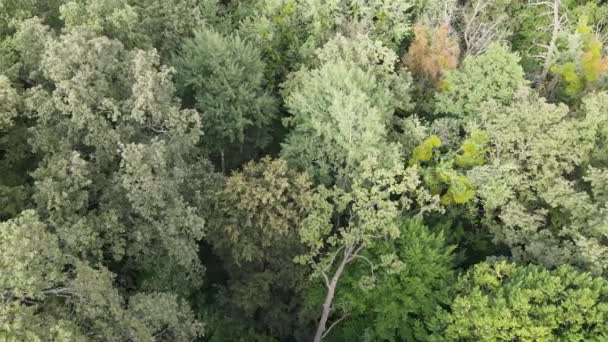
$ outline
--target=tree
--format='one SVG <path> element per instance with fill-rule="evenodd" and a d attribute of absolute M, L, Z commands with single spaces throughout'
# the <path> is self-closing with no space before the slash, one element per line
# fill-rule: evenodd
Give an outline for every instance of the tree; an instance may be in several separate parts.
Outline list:
<path fill-rule="evenodd" d="M 608 110 L 607 78 L 608 4 L 599 0 L 89 0 L 0 0 L 0 341 L 289 341 L 606 340 L 606 277 L 608 270 Z"/>
<path fill-rule="evenodd" d="M 442 143 L 438 136 L 434 135 L 430 136 L 413 149 L 409 163 L 410 166 L 420 166 L 420 172 L 426 184 L 434 195 L 440 195 L 441 203 L 445 205 L 458 204 L 463 204 L 468 202 L 474 197 L 474 186 L 464 172 L 467 168 L 482 165 L 486 162 L 487 146 L 489 138 L 484 132 L 477 130 L 472 130 L 468 139 L 464 140 L 458 154 L 453 151 L 448 151 L 444 154 L 438 153 L 435 150 L 441 147 Z"/>
<path fill-rule="evenodd" d="M 341 292 L 336 295 L 336 306 L 344 311 L 345 319 L 328 336 L 328 340 L 354 340 L 364 336 L 367 340 L 408 341 L 427 341 L 432 333 L 431 323 L 438 306 L 450 305 L 451 299 L 450 290 L 456 274 L 452 268 L 453 258 L 451 246 L 447 246 L 442 233 L 433 233 L 419 221 L 411 220 L 400 223 L 400 236 L 394 240 L 379 240 L 370 245 L 367 251 L 361 254 L 361 262 L 353 265 L 349 273 L 344 276 Z"/>
<path fill-rule="evenodd" d="M 588 97 L 580 111 L 573 113 L 563 104 L 557 105 L 549 104 L 529 90 L 523 90 L 509 106 L 490 102 L 481 112 L 480 127 L 489 134 L 488 163 L 473 168 L 468 175 L 476 187 L 484 209 L 484 223 L 494 235 L 496 240 L 509 246 L 516 260 L 531 261 L 550 267 L 567 264 L 598 274 L 605 274 L 606 245 L 603 236 L 605 229 L 605 203 L 603 190 L 605 179 L 605 170 L 590 164 L 592 151 L 603 145 L 601 132 L 606 126 L 605 108 L 608 101 L 605 93 Z"/>
<path fill-rule="evenodd" d="M 61 17 L 67 30 L 79 29 L 83 28 L 119 41 L 129 48 L 157 49 L 164 63 L 178 47 L 183 39 L 191 37 L 196 29 L 200 27 L 215 21 L 218 10 L 218 4 L 216 0 L 172 0 L 168 1 L 150 0 L 68 0 L 60 7 Z"/>
<path fill-rule="evenodd" d="M 286 105 L 292 116 L 285 120 L 286 125 L 292 129 L 282 147 L 282 156 L 295 166 L 308 172 L 315 180 L 328 184 L 346 182 L 345 177 L 356 169 L 358 164 L 369 155 L 382 156 L 382 163 L 389 165 L 396 163 L 398 147 L 387 140 L 394 119 L 393 114 L 397 108 L 409 108 L 408 88 L 410 81 L 409 74 L 393 72 L 396 55 L 379 43 L 370 40 L 364 36 L 360 36 L 354 41 L 338 36 L 317 53 L 320 66 L 311 70 L 303 69 L 294 74 L 284 86 Z"/>
<path fill-rule="evenodd" d="M 508 51 L 504 46 L 494 44 L 484 53 L 478 56 L 467 56 L 459 69 L 448 72 L 442 85 L 443 90 L 436 94 L 436 111 L 440 113 L 448 113 L 464 118 L 477 116 L 482 104 L 491 99 L 503 104 L 509 103 L 514 95 L 519 89 L 527 84 L 523 70 L 519 64 L 519 57 Z"/>
<path fill-rule="evenodd" d="M 331 314 L 335 311 L 334 302 L 339 282 L 350 265 L 365 258 L 362 254 L 374 241 L 383 239 L 394 240 L 400 235 L 399 222 L 404 212 L 414 210 L 420 215 L 428 211 L 439 209 L 437 199 L 420 187 L 420 180 L 415 168 L 404 169 L 400 164 L 390 169 L 383 166 L 371 156 L 363 162 L 361 170 L 353 176 L 349 192 L 336 187 L 330 201 L 336 205 L 336 218 L 333 229 L 325 230 L 318 226 L 301 230 L 301 239 L 308 247 L 308 252 L 296 258 L 297 262 L 308 264 L 313 268 L 312 278 L 322 278 L 325 286 L 322 310 L 314 339 L 320 342 L 341 318 L 328 327 L 327 324 Z M 393 201 L 393 197 L 400 200 Z"/>
<path fill-rule="evenodd" d="M 555 340 L 562 339 L 578 341 L 591 340 L 604 340 L 608 335 L 608 331 L 605 322 L 608 311 L 605 300 L 608 293 L 608 283 L 604 278 L 594 277 L 587 273 L 580 273 L 567 266 L 563 266 L 551 271 L 535 265 L 522 266 L 502 261 L 480 263 L 465 273 L 455 286 L 456 296 L 449 310 L 440 314 L 440 319 L 445 326 L 442 338 L 448 340 L 470 340 L 489 341 L 518 339 L 523 340 Z"/>
<path fill-rule="evenodd" d="M 0 169 L 3 175 L 0 180 L 0 220 L 14 217 L 27 206 L 27 198 L 31 190 L 28 173 L 32 166 L 34 158 L 29 150 L 27 140 L 29 136 L 25 122 L 19 115 L 23 105 L 21 95 L 8 77 L 0 74 Z"/>
<path fill-rule="evenodd" d="M 608 71 L 608 56 L 602 56 L 602 43 L 595 37 L 587 23 L 587 18 L 581 18 L 574 34 L 568 40 L 568 47 L 563 51 L 556 52 L 557 57 L 554 65 L 551 66 L 550 71 L 560 76 L 565 85 L 564 94 L 568 97 L 576 99 L 581 97 L 582 93 L 597 89 L 603 82 Z"/>
<path fill-rule="evenodd" d="M 277 110 L 277 102 L 266 88 L 264 74 L 266 66 L 261 60 L 259 50 L 250 43 L 234 35 L 226 37 L 210 28 L 195 32 L 195 37 L 186 40 L 182 48 L 172 61 L 177 70 L 176 79 L 178 91 L 185 100 L 202 113 L 202 120 L 208 125 L 201 142 L 212 152 L 222 155 L 222 167 L 224 167 L 224 152 L 236 147 L 242 151 L 245 146 L 253 146 L 255 150 L 265 147 L 271 140 L 269 129 Z"/>
<path fill-rule="evenodd" d="M 105 340 L 110 339 L 151 341 L 160 338 L 178 341 L 188 341 L 202 333 L 202 325 L 196 321 L 189 308 L 174 295 L 166 293 L 139 293 L 130 298 L 127 309 L 122 295 L 113 286 L 114 277 L 104 266 L 92 267 L 62 249 L 58 235 L 51 232 L 34 211 L 28 209 L 14 219 L 0 223 L 0 242 L 3 248 L 0 254 L 0 264 L 5 271 L 0 277 L 1 292 L 0 297 L 0 337 L 9 340 L 23 340 L 42 341 L 50 336 L 59 341 Z"/>
<path fill-rule="evenodd" d="M 212 196 L 216 199 L 208 222 L 209 230 L 208 238 L 217 254 L 221 257 L 229 278 L 225 293 L 226 301 L 237 308 L 249 319 L 258 321 L 258 330 L 271 336 L 285 338 L 297 331 L 297 315 L 302 299 L 302 291 L 306 288 L 308 272 L 306 268 L 293 262 L 294 257 L 306 252 L 306 247 L 300 240 L 300 231 L 330 226 L 332 208 L 323 196 L 323 192 L 317 190 L 305 174 L 289 169 L 285 160 L 265 158 L 260 161 L 247 163 L 242 171 L 233 173 Z"/>
<path fill-rule="evenodd" d="M 314 60 L 316 49 L 320 48 L 336 35 L 354 36 L 356 34 L 368 35 L 372 40 L 381 42 L 385 46 L 397 51 L 404 39 L 410 35 L 410 22 L 414 1 L 387 0 L 377 1 L 358 1 L 335 0 L 330 1 L 314 0 L 291 0 L 287 1 L 261 0 L 245 5 L 238 3 L 235 21 L 239 22 L 238 33 L 254 42 L 261 48 L 264 59 L 270 67 L 270 78 L 277 80 L 277 84 L 285 80 L 287 74 Z"/>
<path fill-rule="evenodd" d="M 413 2 L 392 0 L 384 0 L 371 2 L 335 0 L 328 2 L 315 0 L 307 2 L 307 14 L 311 21 L 311 26 L 316 37 L 325 37 L 320 42 L 325 42 L 335 33 L 344 33 L 353 28 L 360 29 L 362 33 L 367 33 L 373 40 L 377 40 L 394 50 L 399 47 L 400 43 L 409 33 L 410 12 L 413 6 Z"/>
<path fill-rule="evenodd" d="M 509 21 L 508 10 L 511 6 L 512 0 L 492 0 L 490 1 L 476 0 L 465 2 L 462 11 L 462 34 L 465 47 L 464 50 L 464 55 L 478 55 L 486 51 L 489 46 L 494 43 L 504 43 L 512 33 L 513 22 Z"/>
<path fill-rule="evenodd" d="M 46 24 L 55 28 L 60 26 L 59 13 L 59 7 L 65 0 L 46 0 L 42 1 L 36 0 L 28 0 L 24 1 L 12 0 L 3 0 L 0 4 L 0 73 L 12 74 L 14 71 L 14 64 L 18 62 L 18 57 L 15 50 L 20 44 L 14 41 L 13 37 L 21 22 L 32 17 L 37 17 L 45 21 Z"/>
<path fill-rule="evenodd" d="M 19 48 L 31 85 L 19 92 L 11 115 L 29 124 L 29 146 L 40 158 L 32 173 L 32 194 L 27 200 L 34 212 L 24 212 L 6 224 L 6 246 L 12 246 L 3 257 L 3 264 L 19 265 L 14 259 L 22 259 L 22 269 L 44 265 L 50 269 L 24 282 L 35 285 L 29 293 L 20 293 L 23 284 L 6 276 L 3 297 L 10 296 L 6 308 L 12 322 L 27 320 L 31 316 L 38 322 L 71 322 L 69 331 L 97 338 L 150 340 L 156 334 L 175 336 L 175 340 L 190 340 L 202 331 L 184 300 L 201 282 L 201 268 L 197 242 L 204 234 L 203 210 L 206 202 L 203 185 L 210 176 L 209 166 L 195 148 L 201 134 L 199 113 L 191 110 L 180 110 L 174 95 L 170 69 L 160 66 L 158 56 L 154 51 L 126 50 L 120 42 L 96 35 L 88 30 L 76 30 L 57 36 L 45 29 L 39 20 L 31 20 L 20 28 L 26 32 L 49 32 L 32 38 Z M 19 246 L 25 246 L 30 238 L 34 260 L 26 258 Z M 191 275 L 182 279 L 169 276 L 169 270 Z M 148 302 L 158 302 L 158 311 L 141 312 L 152 305 Z M 40 238 L 22 234 L 31 228 Z M 134 310 L 132 320 L 124 310 Z M 43 249 L 52 255 L 33 253 Z M 27 309 L 31 305 L 39 305 L 39 309 Z"/>
<path fill-rule="evenodd" d="M 440 27 L 434 28 L 430 28 L 422 24 L 418 24 L 414 26 L 415 38 L 409 47 L 407 55 L 404 56 L 403 62 L 413 74 L 422 80 L 429 82 L 435 87 L 439 86 L 445 72 L 458 67 L 458 60 L 460 53 L 458 42 L 454 37 L 448 24 L 444 23 Z"/>
<path fill-rule="evenodd" d="M 567 41 L 566 37 L 572 32 L 576 30 L 576 25 L 581 17 L 588 17 L 589 25 L 598 29 L 599 36 L 605 36 L 606 29 L 603 22 L 608 9 L 601 1 L 593 0 L 583 2 L 568 0 L 552 0 L 548 1 L 513 2 L 508 10 L 510 17 L 514 19 L 514 33 L 511 40 L 514 51 L 518 52 L 522 58 L 522 64 L 530 79 L 534 79 L 541 88 L 547 86 L 542 83 L 549 74 L 551 67 L 558 61 L 561 49 Z"/>

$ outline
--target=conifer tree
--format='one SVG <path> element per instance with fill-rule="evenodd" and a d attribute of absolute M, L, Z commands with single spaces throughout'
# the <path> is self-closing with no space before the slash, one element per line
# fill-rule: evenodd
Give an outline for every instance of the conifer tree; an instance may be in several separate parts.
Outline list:
<path fill-rule="evenodd" d="M 266 146 L 271 141 L 270 127 L 277 111 L 277 102 L 268 90 L 264 74 L 266 66 L 261 60 L 259 50 L 250 43 L 241 39 L 238 35 L 224 36 L 209 28 L 196 32 L 194 37 L 185 41 L 180 51 L 174 58 L 173 63 L 177 71 L 176 80 L 178 91 L 186 103 L 191 105 L 200 112 L 207 128 L 202 139 L 203 144 L 210 152 L 221 154 L 223 167 L 225 154 L 231 152 L 237 155 L 228 157 L 238 162 L 241 158 L 237 154 L 245 149 L 251 154 Z"/>

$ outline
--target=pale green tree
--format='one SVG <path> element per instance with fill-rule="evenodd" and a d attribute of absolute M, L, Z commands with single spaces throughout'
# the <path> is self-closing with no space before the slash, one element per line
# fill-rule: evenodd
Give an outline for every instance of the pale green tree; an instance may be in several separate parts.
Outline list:
<path fill-rule="evenodd" d="M 50 337 L 58 341 L 113 340 L 127 340 L 150 341 L 161 340 L 188 341 L 202 333 L 203 325 L 195 320 L 189 308 L 173 294 L 163 293 L 140 293 L 130 298 L 128 308 L 123 297 L 114 286 L 114 275 L 102 266 L 92 267 L 62 249 L 58 236 L 51 232 L 34 211 L 29 210 L 21 213 L 18 217 L 0 224 L 0 244 L 3 248 L 0 254 L 0 264 L 5 271 L 0 277 L 1 292 L 0 297 L 0 337 L 8 341 L 44 341 Z"/>
<path fill-rule="evenodd" d="M 152 0 L 95 0 L 91 1 L 75 0 L 65 0 L 64 4 L 60 6 L 61 17 L 67 30 L 85 28 L 99 34 L 102 34 L 110 38 L 119 40 L 129 48 L 156 48 L 165 62 L 178 47 L 182 40 L 192 36 L 194 31 L 200 27 L 215 21 L 218 9 L 218 3 L 214 0 L 172 0 L 168 1 Z"/>
<path fill-rule="evenodd" d="M 41 25 L 39 19 L 31 20 L 15 21 L 13 29 L 18 29 L 17 34 L 7 37 L 11 43 L 10 53 L 0 52 L 6 59 L 5 69 L 0 72 L 0 99 L 2 103 L 0 111 L 0 167 L 3 175 L 0 179 L 0 217 L 6 219 L 15 216 L 20 210 L 29 206 L 28 197 L 31 193 L 31 179 L 28 174 L 35 168 L 37 157 L 31 150 L 28 140 L 31 136 L 28 130 L 30 123 L 28 118 L 24 114 L 24 103 L 22 93 L 23 87 L 33 84 L 33 79 L 37 78 L 36 70 L 39 59 L 28 53 L 21 53 L 28 50 L 40 51 L 39 48 L 48 35 L 48 27 Z"/>
<path fill-rule="evenodd" d="M 398 163 L 398 145 L 389 141 L 391 126 L 395 120 L 394 113 L 398 108 L 410 108 L 408 90 L 410 78 L 407 73 L 394 71 L 395 54 L 378 42 L 373 41 L 365 36 L 360 36 L 353 40 L 348 40 L 340 35 L 318 51 L 318 67 L 311 69 L 303 69 L 293 74 L 285 85 L 285 103 L 292 116 L 284 121 L 291 130 L 282 147 L 282 155 L 293 165 L 310 173 L 315 180 L 328 184 L 335 182 L 346 182 L 349 173 L 353 172 L 361 161 L 370 155 L 379 157 L 381 163 L 389 166 Z"/>
<path fill-rule="evenodd" d="M 99 36 L 83 27 L 55 37 L 39 20 L 29 20 L 30 25 L 22 25 L 16 36 L 25 39 L 28 32 L 49 32 L 28 39 L 18 50 L 23 59 L 31 84 L 17 94 L 2 86 L 13 102 L 7 101 L 7 114 L 29 123 L 29 146 L 40 158 L 32 173 L 32 196 L 28 204 L 36 211 L 27 211 L 3 224 L 2 265 L 16 267 L 15 272 L 3 273 L 2 284 L 4 304 L 3 313 L 11 317 L 2 328 L 22 341 L 29 332 L 16 332 L 24 321 L 49 322 L 32 327 L 31 336 L 83 336 L 95 340 L 149 340 L 165 338 L 169 340 L 190 340 L 203 331 L 183 298 L 200 284 L 202 272 L 197 243 L 204 235 L 205 183 L 210 176 L 210 166 L 199 154 L 196 145 L 201 134 L 200 114 L 192 110 L 181 110 L 171 79 L 171 69 L 160 65 L 156 51 L 128 50 L 118 41 Z M 171 272 L 190 275 L 180 278 L 171 276 Z M 29 309 L 30 304 L 39 306 L 37 310 Z M 48 268 L 37 274 L 35 268 Z"/>
<path fill-rule="evenodd" d="M 11 74 L 15 72 L 14 68 L 14 64 L 18 62 L 19 56 L 15 53 L 15 49 L 19 47 L 19 43 L 15 41 L 13 36 L 21 22 L 27 19 L 37 16 L 53 27 L 60 27 L 59 12 L 59 7 L 66 0 L 26 0 L 22 1 L 18 0 L 2 0 L 0 3 L 0 73 L 7 73 Z"/>
<path fill-rule="evenodd" d="M 591 164 L 591 154 L 597 147 L 605 144 L 601 134 L 607 123 L 605 114 L 608 98 L 606 94 L 594 95 L 586 99 L 585 105 L 580 111 L 573 113 L 564 105 L 549 104 L 529 90 L 523 90 L 510 105 L 501 105 L 495 102 L 488 104 L 481 112 L 480 125 L 490 137 L 487 163 L 472 169 L 469 173 L 484 207 L 484 222 L 494 234 L 496 240 L 510 246 L 513 255 L 517 260 L 538 262 L 551 268 L 565 263 L 599 274 L 605 274 L 608 247 L 605 242 L 606 224 L 606 203 L 603 190 L 606 180 L 606 170 Z"/>

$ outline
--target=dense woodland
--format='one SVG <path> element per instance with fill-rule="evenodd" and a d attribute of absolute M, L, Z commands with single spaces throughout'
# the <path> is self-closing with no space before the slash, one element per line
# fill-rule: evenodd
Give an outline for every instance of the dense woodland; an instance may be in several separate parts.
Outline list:
<path fill-rule="evenodd" d="M 0 341 L 603 341 L 608 341 L 608 50 L 608 3 L 595 0 L 0 0 Z"/>

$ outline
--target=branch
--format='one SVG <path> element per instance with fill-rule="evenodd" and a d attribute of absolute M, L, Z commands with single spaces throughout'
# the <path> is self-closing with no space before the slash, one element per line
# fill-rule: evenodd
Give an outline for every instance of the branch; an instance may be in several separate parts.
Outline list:
<path fill-rule="evenodd" d="M 346 258 L 346 264 L 350 263 L 356 257 L 357 257 L 359 252 L 363 249 L 364 245 L 362 244 L 361 244 L 352 252 L 347 255 Z"/>
<path fill-rule="evenodd" d="M 329 263 L 326 265 L 329 266 L 331 269 L 331 267 L 335 261 L 336 258 L 341 249 L 344 248 L 344 244 L 337 249 L 337 250 L 333 252 Z"/>
<path fill-rule="evenodd" d="M 542 72 L 537 82 L 539 85 L 544 82 L 548 74 L 550 68 L 553 62 L 553 57 L 556 47 L 557 41 L 557 37 L 560 31 L 561 17 L 559 11 L 560 0 L 554 0 L 553 5 L 553 29 L 551 38 L 550 43 L 547 49 L 547 53 L 545 61 Z"/>
<path fill-rule="evenodd" d="M 370 266 L 372 277 L 374 276 L 374 269 L 375 267 L 373 263 L 366 257 L 362 255 L 353 255 L 351 260 L 355 258 L 360 258 L 366 261 Z"/>
<path fill-rule="evenodd" d="M 42 294 L 49 295 L 53 295 L 66 298 L 70 296 L 72 294 L 71 289 L 67 288 L 57 288 L 53 289 L 50 289 L 44 290 L 43 289 Z"/>
<path fill-rule="evenodd" d="M 152 336 L 154 338 L 156 338 L 164 334 L 168 329 L 168 327 L 166 327 L 164 328 L 160 331 Z"/>
<path fill-rule="evenodd" d="M 325 332 L 322 336 L 322 339 L 324 339 L 332 329 L 335 326 L 341 321 L 350 316 L 349 314 L 346 314 L 340 318 L 330 325 L 330 326 Z"/>
<path fill-rule="evenodd" d="M 325 285 L 329 290 L 330 284 L 328 277 L 325 272 L 320 273 L 322 274 L 325 284 Z"/>
<path fill-rule="evenodd" d="M 156 128 L 150 125 L 145 126 L 154 132 L 157 133 L 166 134 L 170 133 L 170 131 L 162 128 Z"/>

